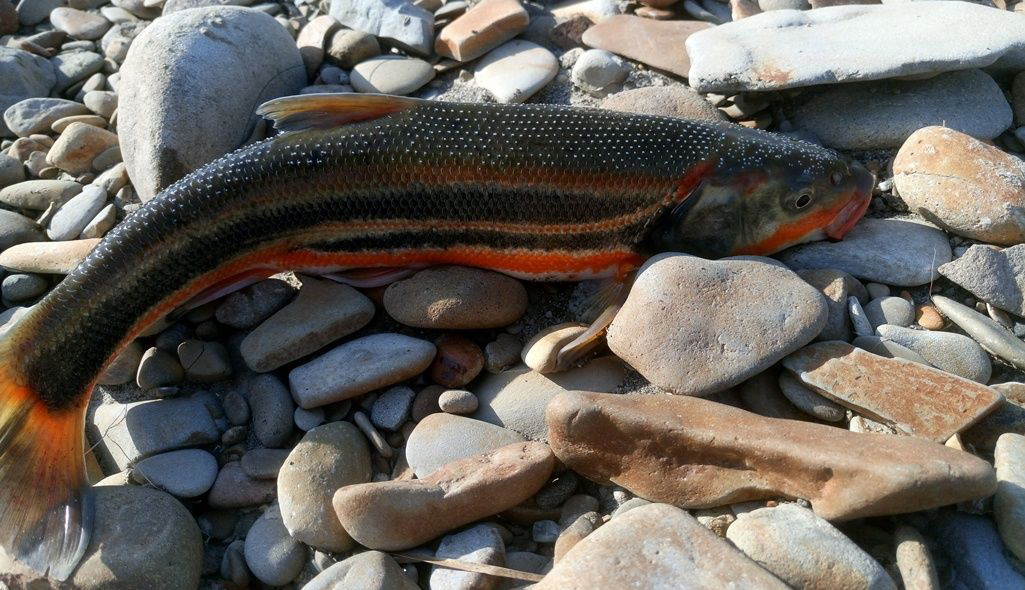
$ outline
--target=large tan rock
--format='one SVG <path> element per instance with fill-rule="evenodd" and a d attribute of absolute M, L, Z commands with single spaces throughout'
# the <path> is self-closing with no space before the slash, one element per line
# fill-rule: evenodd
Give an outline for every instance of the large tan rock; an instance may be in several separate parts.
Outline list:
<path fill-rule="evenodd" d="M 448 463 L 427 477 L 416 480 L 398 480 L 352 485 L 340 488 L 334 495 L 333 505 L 338 518 L 344 528 L 358 543 L 372 549 L 391 551 L 407 549 L 429 541 L 448 531 L 513 507 L 535 494 L 546 482 L 554 467 L 555 458 L 548 446 L 542 443 L 525 442 L 508 445 L 492 451 Z"/>
<path fill-rule="evenodd" d="M 628 589 L 719 590 L 725 588 L 743 588 L 747 590 L 784 590 L 789 587 L 713 533 L 684 511 L 666 504 L 651 504 L 635 508 L 614 519 L 576 544 L 537 585 L 533 586 L 534 590 L 615 590 Z"/>
<path fill-rule="evenodd" d="M 518 0 L 483 0 L 444 28 L 438 36 L 435 43 L 435 51 L 440 55 L 462 61 L 473 60 L 514 37 L 528 27 L 529 15 Z"/>
<path fill-rule="evenodd" d="M 643 498 L 687 508 L 715 507 L 737 502 L 783 496 L 808 499 L 819 517 L 836 520 L 915 511 L 987 496 L 995 490 L 995 474 L 989 463 L 962 452 L 920 438 L 856 433 L 812 423 L 768 418 L 699 398 L 657 395 L 620 395 L 571 392 L 558 395 L 547 408 L 551 447 L 561 461 L 578 473 L 599 483 L 615 483 Z"/>

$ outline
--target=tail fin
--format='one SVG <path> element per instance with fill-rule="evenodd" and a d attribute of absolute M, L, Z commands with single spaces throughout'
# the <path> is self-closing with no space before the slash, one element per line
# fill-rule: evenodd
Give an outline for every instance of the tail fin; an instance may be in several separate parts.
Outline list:
<path fill-rule="evenodd" d="M 11 333 L 0 341 L 0 551 L 34 569 L 62 581 L 69 577 L 84 554 L 89 541 L 93 511 L 91 491 L 85 477 L 84 452 L 84 423 L 86 399 L 77 407 L 55 412 L 46 408 L 23 382 L 12 359 Z"/>

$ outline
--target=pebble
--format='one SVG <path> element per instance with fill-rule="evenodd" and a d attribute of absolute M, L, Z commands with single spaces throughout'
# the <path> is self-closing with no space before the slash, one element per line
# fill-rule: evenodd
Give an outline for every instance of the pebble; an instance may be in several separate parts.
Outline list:
<path fill-rule="evenodd" d="M 924 304 L 916 307 L 916 322 L 923 328 L 929 330 L 942 330 L 945 326 L 945 321 L 940 314 L 938 310 L 934 305 L 928 304 Z"/>
<path fill-rule="evenodd" d="M 857 297 L 848 297 L 848 311 L 851 324 L 856 335 L 860 337 L 870 336 L 874 334 L 874 330 L 871 323 Z"/>
<path fill-rule="evenodd" d="M 118 136 L 111 132 L 101 128 L 83 123 L 71 123 L 61 134 L 48 153 L 46 159 L 48 163 L 72 174 L 81 174 L 91 170 L 93 160 L 102 152 L 118 143 Z"/>
<path fill-rule="evenodd" d="M 436 54 L 464 62 L 474 60 L 516 36 L 527 28 L 531 18 L 518 0 L 483 0 L 444 27 L 434 43 Z"/>
<path fill-rule="evenodd" d="M 83 103 L 93 112 L 105 119 L 110 119 L 113 115 L 117 108 L 118 102 L 116 93 L 111 91 L 94 90 L 85 93 L 83 99 Z"/>
<path fill-rule="evenodd" d="M 372 474 L 370 452 L 366 439 L 354 425 L 340 420 L 311 429 L 292 450 L 278 474 L 278 497 L 284 525 L 294 539 L 322 551 L 339 553 L 351 550 L 355 543 L 333 516 L 331 501 L 335 490 L 349 485 L 369 482 Z"/>
<path fill-rule="evenodd" d="M 186 380 L 195 383 L 214 383 L 226 379 L 231 376 L 231 367 L 227 350 L 222 343 L 188 339 L 179 344 L 177 348 L 178 358 L 184 370 Z"/>
<path fill-rule="evenodd" d="M 519 362 L 522 345 L 518 338 L 508 333 L 500 333 L 494 341 L 490 342 L 484 347 L 485 361 L 485 368 L 489 373 L 498 374 Z"/>
<path fill-rule="evenodd" d="M 852 343 L 853 346 L 867 351 L 873 354 L 887 358 L 900 358 L 921 364 L 929 367 L 933 366 L 927 360 L 918 353 L 908 348 L 890 340 L 882 337 L 873 335 L 874 336 L 858 336 Z"/>
<path fill-rule="evenodd" d="M 403 50 L 422 57 L 430 57 L 434 41 L 434 18 L 431 13 L 404 0 L 331 0 L 329 14 L 339 21 L 344 26 L 371 34 Z"/>
<path fill-rule="evenodd" d="M 248 451 L 244 454 L 240 462 L 243 470 L 250 478 L 272 480 L 277 478 L 280 471 L 291 451 L 285 449 L 275 449 L 257 448 Z"/>
<path fill-rule="evenodd" d="M 378 428 L 392 432 L 398 431 L 405 422 L 409 420 L 412 405 L 415 394 L 413 390 L 405 386 L 396 386 L 386 390 L 377 397 L 373 404 L 370 414 L 371 422 Z"/>
<path fill-rule="evenodd" d="M 474 329 L 497 328 L 514 323 L 525 313 L 528 301 L 525 287 L 515 279 L 493 271 L 457 266 L 426 268 L 409 278 L 390 284 L 384 295 L 384 306 L 387 313 L 397 321 L 408 326 L 433 329 Z"/>
<path fill-rule="evenodd" d="M 778 381 L 780 389 L 784 396 L 800 410 L 821 420 L 829 422 L 838 422 L 844 420 L 847 414 L 843 407 L 801 385 L 799 381 L 791 375 L 785 372 L 780 374 Z"/>
<path fill-rule="evenodd" d="M 305 432 L 307 432 L 321 425 L 326 421 L 325 412 L 323 408 L 316 408 L 309 410 L 300 407 L 296 407 L 293 414 L 293 419 L 296 427 Z"/>
<path fill-rule="evenodd" d="M 651 86 L 626 90 L 610 95 L 602 101 L 601 108 L 624 112 L 711 121 L 723 121 L 726 117 L 699 94 L 685 85 L 670 85 L 668 86 Z"/>
<path fill-rule="evenodd" d="M 332 35 L 330 42 L 326 49 L 326 60 L 330 63 L 345 69 L 350 70 L 358 64 L 371 59 L 381 54 L 381 49 L 376 37 L 361 31 L 351 30 L 340 30 Z M 336 84 L 343 84 L 343 82 L 336 82 Z M 350 80 L 347 76 L 346 81 Z"/>
<path fill-rule="evenodd" d="M 35 25 L 47 19 L 51 11 L 55 9 L 63 4 L 63 0 L 37 0 L 33 2 L 19 2 L 16 10 L 19 22 L 23 25 L 28 26 Z"/>
<path fill-rule="evenodd" d="M 741 515 L 726 531 L 726 536 L 738 549 L 793 588 L 817 589 L 838 588 L 862 588 L 876 590 L 897 590 L 897 586 L 879 563 L 836 528 L 806 508 L 793 504 L 781 504 L 775 507 L 758 509 Z"/>
<path fill-rule="evenodd" d="M 461 390 L 446 390 L 438 397 L 438 405 L 442 412 L 461 415 L 471 414 L 477 410 L 479 403 L 478 399 L 472 392 Z"/>
<path fill-rule="evenodd" d="M 796 270 L 811 269 L 839 269 L 862 279 L 900 286 L 917 286 L 926 284 L 938 278 L 937 267 L 951 260 L 952 254 L 946 235 L 941 231 L 926 224 L 907 220 L 864 218 L 839 242 L 820 241 L 792 247 L 779 254 L 778 258 L 789 267 Z"/>
<path fill-rule="evenodd" d="M 138 36 L 146 27 L 149 23 L 141 21 L 118 23 L 111 27 L 101 40 L 101 46 L 105 57 L 119 64 L 123 64 L 127 56 L 128 50 Z M 112 90 L 117 90 L 117 85 L 114 81 L 115 74 L 107 80 Z"/>
<path fill-rule="evenodd" d="M 615 15 L 601 20 L 595 25 L 587 29 L 582 38 L 584 44 L 592 48 L 603 49 L 626 58 L 638 61 L 654 68 L 667 71 L 678 76 L 687 77 L 691 68 L 691 62 L 687 51 L 679 50 L 691 35 L 709 28 L 711 24 L 695 21 L 659 21 L 631 15 Z"/>
<path fill-rule="evenodd" d="M 828 314 L 823 295 L 792 272 L 772 264 L 746 260 L 711 261 L 689 255 L 663 254 L 652 258 L 640 269 L 626 301 L 609 328 L 607 337 L 609 348 L 653 384 L 677 394 L 704 395 L 727 389 L 759 373 L 813 339 L 824 327 Z"/>
<path fill-rule="evenodd" d="M 287 282 L 280 279 L 272 278 L 261 281 L 229 295 L 218 305 L 215 314 L 217 321 L 233 328 L 242 330 L 255 327 L 283 307 L 295 296 L 297 289 Z"/>
<path fill-rule="evenodd" d="M 254 479 L 245 472 L 238 461 L 231 461 L 221 468 L 207 498 L 207 503 L 211 509 L 224 509 L 245 508 L 265 504 L 274 500 L 276 493 L 275 481 Z"/>
<path fill-rule="evenodd" d="M 914 511 L 988 495 L 995 487 L 994 472 L 986 461 L 920 438 L 851 433 L 838 428 L 801 421 L 766 418 L 716 402 L 690 396 L 622 395 L 569 392 L 556 396 L 547 409 L 551 447 L 562 464 L 602 486 L 612 483 L 646 499 L 686 508 L 698 508 L 782 496 L 808 499 L 817 515 L 830 521 Z M 746 467 L 736 470 L 737 460 Z M 713 434 L 729 431 L 728 437 Z"/>
<path fill-rule="evenodd" d="M 5 253 L 20 244 L 24 244 L 28 248 L 33 248 L 35 244 L 40 242 L 45 238 L 39 227 L 33 220 L 12 211 L 0 210 L 0 248 L 3 248 Z M 10 255 L 6 258 L 0 254 L 0 264 L 11 270 L 19 270 L 6 264 L 12 263 Z"/>
<path fill-rule="evenodd" d="M 982 384 L 988 383 L 992 370 L 992 364 L 987 354 L 975 341 L 964 335 L 948 332 L 916 330 L 883 324 L 878 327 L 876 331 L 879 336 L 908 348 L 919 354 L 931 365 L 942 370 Z"/>
<path fill-rule="evenodd" d="M 997 307 L 1020 316 L 1025 316 L 1025 244 L 1002 249 L 976 244 L 969 247 L 963 255 L 939 268 L 940 274 L 967 290 L 980 299 Z"/>
<path fill-rule="evenodd" d="M 412 94 L 434 78 L 436 70 L 425 60 L 394 55 L 386 55 L 369 59 L 356 65 L 350 73 L 350 83 L 357 92 L 402 95 Z"/>
<path fill-rule="evenodd" d="M 560 350 L 586 331 L 587 324 L 576 322 L 568 322 L 549 326 L 536 334 L 522 347 L 521 356 L 524 363 L 533 370 L 539 373 L 552 373 L 558 370 L 557 361 Z"/>
<path fill-rule="evenodd" d="M 100 15 L 66 7 L 60 7 L 53 10 L 50 14 L 50 20 L 55 29 L 65 32 L 73 39 L 79 39 L 96 40 L 101 38 L 111 25 L 109 21 Z"/>
<path fill-rule="evenodd" d="M 4 115 L 7 109 L 21 100 L 48 96 L 56 80 L 53 68 L 48 59 L 23 50 L 9 47 L 0 47 L 0 77 L 6 82 L 0 93 L 0 115 Z M 0 119 L 0 136 L 8 136 L 12 130 Z"/>
<path fill-rule="evenodd" d="M 523 103 L 555 78 L 559 71 L 559 60 L 546 48 L 525 40 L 512 40 L 489 52 L 476 64 L 474 78 L 477 84 L 488 91 L 500 103 Z"/>
<path fill-rule="evenodd" d="M 962 329 L 985 349 L 1016 367 L 1020 369 L 1025 369 L 1025 344 L 1011 332 L 990 318 L 950 299 L 935 294 L 932 298 L 933 302 L 942 313 Z"/>
<path fill-rule="evenodd" d="M 668 504 L 650 504 L 635 508 L 615 518 L 580 541 L 561 558 L 541 582 L 532 587 L 536 590 L 593 590 L 597 588 L 665 588 L 680 587 L 681 580 L 686 580 L 686 588 L 757 588 L 763 590 L 782 590 L 788 587 L 729 544 L 705 528 L 686 512 Z M 644 538 L 643 544 L 633 541 Z"/>
<path fill-rule="evenodd" d="M 303 568 L 307 555 L 305 547 L 298 541 L 291 537 L 282 520 L 281 514 L 275 505 L 265 511 L 250 528 L 246 536 L 244 551 L 247 565 L 254 576 L 264 583 L 273 586 L 281 586 L 287 584 L 296 578 Z"/>
<path fill-rule="evenodd" d="M 427 373 L 431 380 L 440 385 L 450 388 L 455 388 L 465 386 L 476 378 L 484 367 L 484 357 L 483 353 L 477 344 L 471 340 L 459 334 L 444 334 L 434 341 L 437 351 L 435 357 L 428 369 Z"/>
<path fill-rule="evenodd" d="M 99 378 L 98 383 L 102 385 L 121 385 L 132 381 L 136 378 L 137 372 L 144 350 L 141 344 L 134 340 L 125 347 L 105 369 Z"/>
<path fill-rule="evenodd" d="M 257 375 L 249 381 L 246 393 L 252 415 L 253 430 L 261 444 L 270 448 L 278 448 L 286 445 L 293 432 L 293 414 L 295 406 L 288 389 L 275 375 Z"/>
<path fill-rule="evenodd" d="M 301 28 L 297 37 L 296 42 L 310 78 L 315 78 L 317 71 L 323 63 L 328 46 L 333 36 L 340 28 L 340 23 L 329 15 L 322 14 L 313 18 Z M 360 32 L 355 33 L 362 36 L 370 37 L 377 46 L 376 39 Z M 363 59 L 348 64 L 349 69 Z"/>
<path fill-rule="evenodd" d="M 25 180 L 25 170 L 21 161 L 7 154 L 0 154 L 0 189 L 15 184 L 19 183 Z"/>
<path fill-rule="evenodd" d="M 20 137 L 27 137 L 33 134 L 49 132 L 54 122 L 67 116 L 90 114 L 88 108 L 81 104 L 73 101 L 57 98 L 26 98 L 8 107 L 3 114 L 4 122 L 9 129 Z"/>
<path fill-rule="evenodd" d="M 328 280 L 303 277 L 303 285 L 298 294 L 293 300 L 261 323 L 244 338 L 240 346 L 241 355 L 249 368 L 259 373 L 273 370 L 316 351 L 330 343 L 354 332 L 366 325 L 374 315 L 374 305 L 368 298 L 351 287 Z"/>
<path fill-rule="evenodd" d="M 915 320 L 915 310 L 912 303 L 900 297 L 884 296 L 870 301 L 863 309 L 873 329 L 885 324 L 902 327 L 909 327 Z"/>
<path fill-rule="evenodd" d="M 289 384 L 293 397 L 301 407 L 308 409 L 357 396 L 407 379 L 419 374 L 429 366 L 435 355 L 436 349 L 432 343 L 400 334 L 384 333 L 365 336 L 345 343 L 290 371 Z"/>
<path fill-rule="evenodd" d="M 336 563 L 325 569 L 304 586 L 302 590 L 340 590 L 344 589 L 375 590 L 420 590 L 420 588 L 404 574 L 402 569 L 390 555 L 376 551 L 365 551 Z"/>
<path fill-rule="evenodd" d="M 237 147 L 249 135 L 254 116 L 253 107 L 264 100 L 296 93 L 307 83 L 301 56 L 293 38 L 270 16 L 247 8 L 231 6 L 213 6 L 178 12 L 157 19 L 138 34 L 120 70 L 118 126 L 133 132 L 121 136 L 124 161 L 138 196 L 144 203 L 154 197 L 157 192 L 196 168 Z"/>
<path fill-rule="evenodd" d="M 773 11 L 704 31 L 689 38 L 686 45 L 692 64 L 688 78 L 690 85 L 700 92 L 730 93 L 747 90 L 777 90 L 786 88 L 932 74 L 947 71 L 989 66 L 1004 55 L 1007 67 L 1015 68 L 1023 62 L 1019 54 L 1021 26 L 1017 18 L 1007 19 L 1005 12 L 965 2 L 932 6 L 912 1 L 878 5 L 833 7 L 826 11 Z M 964 39 L 956 45 L 936 43 L 937 39 Z M 829 51 L 809 53 L 807 47 L 830 47 Z"/>
<path fill-rule="evenodd" d="M 1004 548 L 992 518 L 950 510 L 942 511 L 935 516 L 927 533 L 930 539 L 949 563 L 942 587 L 960 590 L 1019 588 L 1025 587 L 1025 576 L 1015 569 L 1004 555 Z"/>
<path fill-rule="evenodd" d="M 165 386 L 177 385 L 183 381 L 185 375 L 183 367 L 175 356 L 159 348 L 151 347 L 142 354 L 135 380 L 140 389 L 146 391 Z"/>
<path fill-rule="evenodd" d="M 961 434 L 964 443 L 981 452 L 992 453 L 1000 436 L 1006 433 L 1012 433 L 1025 435 L 1025 398 L 1021 397 L 1015 389 L 1021 387 L 1019 383 L 1010 382 L 990 385 L 1005 396 L 1005 402 L 992 412 Z"/>
<path fill-rule="evenodd" d="M 1025 560 L 1025 436 L 1013 433 L 1005 433 L 998 438 L 995 448 L 994 457 L 997 480 L 997 489 L 994 501 L 994 517 L 1001 537 L 1005 546 L 1018 560 Z"/>
<path fill-rule="evenodd" d="M 218 467 L 216 458 L 208 452 L 200 449 L 186 449 L 155 455 L 144 459 L 137 464 L 132 472 L 132 478 L 139 484 L 151 484 L 179 498 L 195 498 L 207 492 L 212 486 L 217 476 Z"/>
<path fill-rule="evenodd" d="M 794 374 L 804 385 L 865 416 L 896 426 L 905 431 L 941 443 L 966 428 L 997 407 L 1002 401 L 1002 396 L 993 389 L 961 377 L 902 359 L 889 359 L 871 354 L 841 342 L 825 342 L 809 346 L 783 360 L 783 365 Z"/>
<path fill-rule="evenodd" d="M 27 301 L 35 298 L 45 293 L 49 286 L 49 282 L 44 278 L 38 275 L 24 274 L 11 274 L 4 278 L 2 284 L 2 294 L 4 300 L 14 303 Z"/>
<path fill-rule="evenodd" d="M 104 64 L 103 57 L 91 51 L 75 51 L 68 53 L 62 53 L 51 58 L 51 62 L 54 66 L 56 77 L 56 83 L 54 87 L 54 92 L 59 94 L 64 92 L 76 84 L 85 80 L 102 69 Z"/>
<path fill-rule="evenodd" d="M 912 134 L 899 150 L 893 162 L 894 186 L 909 208 L 957 235 L 1000 245 L 1013 245 L 1025 241 L 1025 222 L 1013 212 L 1025 205 L 1025 171 L 1017 158 L 968 135 L 945 127 L 925 127 Z"/>
<path fill-rule="evenodd" d="M 462 531 L 442 537 L 435 552 L 435 559 L 454 559 L 464 563 L 505 566 L 505 544 L 495 527 L 485 524 L 479 524 Z M 494 586 L 494 578 L 479 573 L 446 568 L 435 564 L 431 569 L 429 584 L 430 590 L 483 590 Z"/>
<path fill-rule="evenodd" d="M 581 54 L 573 66 L 571 73 L 571 79 L 576 86 L 591 95 L 597 97 L 604 97 L 619 89 L 630 73 L 632 69 L 629 64 L 614 54 L 603 49 L 590 49 Z"/>
<path fill-rule="evenodd" d="M 815 340 L 851 340 L 851 323 L 848 311 L 848 298 L 853 283 L 858 281 L 845 272 L 827 269 L 797 271 L 800 278 L 821 292 L 827 305 L 827 318 L 825 326 L 817 336 Z"/>
<path fill-rule="evenodd" d="M 107 194 L 102 188 L 94 185 L 89 185 L 82 188 L 80 192 L 65 203 L 56 213 L 50 221 L 47 231 L 47 235 L 51 240 L 58 241 L 70 240 L 78 237 L 89 223 L 103 208 L 106 202 Z"/>
<path fill-rule="evenodd" d="M 444 413 L 435 413 L 426 417 L 419 422 L 408 437 L 405 451 L 408 464 L 419 478 L 424 478 L 451 462 L 494 450 L 504 446 L 525 441 L 524 437 L 511 430 L 475 419 Z"/>
<path fill-rule="evenodd" d="M 559 523 L 549 520 L 542 520 L 534 522 L 531 530 L 532 540 L 537 543 L 555 543 L 560 535 L 561 530 Z"/>
<path fill-rule="evenodd" d="M 520 442 L 499 448 L 483 455 L 472 456 L 449 463 L 427 477 L 414 480 L 399 480 L 346 486 L 335 492 L 333 503 L 335 511 L 345 530 L 360 544 L 371 549 L 393 551 L 411 548 L 431 540 L 448 531 L 514 507 L 535 494 L 547 481 L 554 467 L 555 459 L 550 449 L 542 443 Z"/>
<path fill-rule="evenodd" d="M 353 412 L 353 421 L 383 458 L 388 459 L 392 458 L 394 454 L 394 450 L 377 430 L 366 415 L 360 411 Z"/>
<path fill-rule="evenodd" d="M 22 208 L 43 211 L 53 203 L 59 206 L 65 203 L 83 190 L 83 186 L 77 182 L 61 180 L 29 180 L 0 189 L 0 202 L 15 208 Z"/>
<path fill-rule="evenodd" d="M 894 534 L 894 539 L 896 547 L 896 562 L 905 590 L 939 590 L 941 587 L 933 560 L 926 540 L 918 530 L 908 525 L 899 525 Z"/>
<path fill-rule="evenodd" d="M 121 471 L 142 458 L 181 448 L 207 445 L 219 440 L 219 433 L 208 410 L 201 401 L 191 398 L 176 398 L 134 402 L 126 404 L 115 403 L 101 404 L 93 415 L 91 427 L 104 438 L 96 449 L 106 452 Z"/>

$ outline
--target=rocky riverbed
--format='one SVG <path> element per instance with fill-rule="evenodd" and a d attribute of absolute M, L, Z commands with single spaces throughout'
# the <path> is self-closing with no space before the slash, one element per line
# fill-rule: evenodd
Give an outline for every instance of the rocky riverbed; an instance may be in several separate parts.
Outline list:
<path fill-rule="evenodd" d="M 556 3 L 504 0 L 0 0 L 0 260 L 4 322 L 41 299 L 112 229 L 171 183 L 207 161 L 274 132 L 252 113 L 266 99 L 298 93 L 376 92 L 464 102 L 541 102 L 732 122 L 837 148 L 878 176 L 870 212 L 843 241 L 806 243 L 769 258 L 702 259 L 680 253 L 661 254 L 644 265 L 603 343 L 569 371 L 555 372 L 557 352 L 580 333 L 593 284 L 530 284 L 484 270 L 455 267 L 426 269 L 388 286 L 361 289 L 313 276 L 279 274 L 155 326 L 126 349 L 101 378 L 87 416 L 89 478 L 96 488 L 97 524 L 86 556 L 68 583 L 44 580 L 0 556 L 0 588 L 410 590 L 694 588 L 895 589 L 1025 589 L 1025 51 L 1025 1 L 850 3 L 846 0 L 584 0 Z"/>

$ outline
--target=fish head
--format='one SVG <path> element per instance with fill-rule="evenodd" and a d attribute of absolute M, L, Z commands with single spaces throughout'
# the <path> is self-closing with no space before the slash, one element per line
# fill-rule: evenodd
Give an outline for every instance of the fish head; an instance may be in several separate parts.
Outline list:
<path fill-rule="evenodd" d="M 737 255 L 769 255 L 796 244 L 823 239 L 841 240 L 864 214 L 869 205 L 875 180 L 873 175 L 860 164 L 833 151 L 805 142 L 747 129 L 736 132 L 739 137 L 728 137 L 713 169 L 689 195 L 669 210 L 652 235 L 656 251 L 683 251 L 710 258 Z"/>

